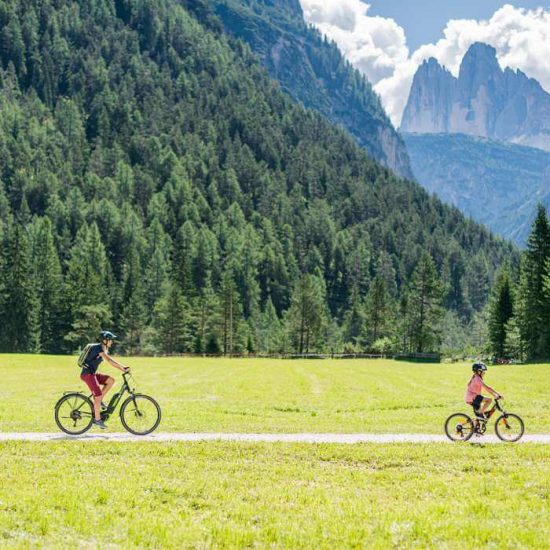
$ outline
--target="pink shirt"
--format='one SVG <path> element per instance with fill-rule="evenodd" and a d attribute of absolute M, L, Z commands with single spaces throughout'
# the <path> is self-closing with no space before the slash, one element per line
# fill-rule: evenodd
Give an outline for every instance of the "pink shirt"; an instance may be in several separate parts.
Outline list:
<path fill-rule="evenodd" d="M 465 397 L 465 401 L 467 404 L 471 404 L 477 395 L 481 394 L 481 392 L 483 385 L 483 381 L 480 375 L 474 374 L 469 382 L 467 387 L 467 391 Z"/>

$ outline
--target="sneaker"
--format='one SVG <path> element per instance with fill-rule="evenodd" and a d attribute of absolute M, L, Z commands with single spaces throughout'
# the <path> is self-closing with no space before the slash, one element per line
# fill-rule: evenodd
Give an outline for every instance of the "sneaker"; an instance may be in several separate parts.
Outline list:
<path fill-rule="evenodd" d="M 106 405 L 102 400 L 100 407 L 102 412 L 103 411 L 107 411 L 108 409 L 108 405 Z"/>
<path fill-rule="evenodd" d="M 94 420 L 92 424 L 98 427 L 103 430 L 104 429 L 108 428 L 107 427 L 103 421 L 104 420 L 98 420 L 100 421 Z"/>

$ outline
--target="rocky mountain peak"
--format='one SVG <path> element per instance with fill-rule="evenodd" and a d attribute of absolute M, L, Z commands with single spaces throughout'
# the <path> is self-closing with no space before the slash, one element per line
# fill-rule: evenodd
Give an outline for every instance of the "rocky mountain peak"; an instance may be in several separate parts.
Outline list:
<path fill-rule="evenodd" d="M 473 65 L 478 67 L 484 64 L 488 66 L 492 66 L 500 71 L 500 67 L 498 63 L 496 49 L 488 44 L 477 42 L 471 45 L 462 60 L 462 66 L 466 66 Z"/>
<path fill-rule="evenodd" d="M 529 78 L 522 72 L 509 69 L 501 70 L 495 48 L 483 43 L 473 43 L 462 60 L 458 78 L 454 77 L 433 58 L 428 59 L 418 69 L 413 81 L 407 105 L 403 116 L 401 128 L 404 132 L 425 133 L 462 133 L 522 144 L 550 150 L 550 96 L 535 79 Z"/>

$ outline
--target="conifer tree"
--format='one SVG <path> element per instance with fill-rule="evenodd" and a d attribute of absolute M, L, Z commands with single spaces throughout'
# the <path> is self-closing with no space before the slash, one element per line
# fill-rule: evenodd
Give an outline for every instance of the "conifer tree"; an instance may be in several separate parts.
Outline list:
<path fill-rule="evenodd" d="M 417 265 L 412 275 L 407 296 L 405 311 L 405 318 L 406 328 L 412 351 L 420 353 L 437 350 L 439 346 L 439 340 L 440 324 L 443 311 L 441 306 L 442 294 L 442 286 L 432 258 L 427 252 L 423 252 Z"/>
<path fill-rule="evenodd" d="M 40 305 L 36 294 L 35 281 L 33 277 L 28 239 L 24 228 L 18 223 L 14 223 L 4 235 L 2 260 L 1 301 L 0 320 L 2 328 L 0 339 L 0 349 L 3 351 L 28 353 L 37 352 L 40 346 L 40 327 L 38 319 Z"/>
<path fill-rule="evenodd" d="M 374 343 L 380 338 L 387 337 L 391 337 L 394 324 L 394 304 L 388 288 L 386 278 L 382 274 L 378 274 L 373 280 L 366 299 L 366 319 L 368 330 L 368 340 L 370 344 Z"/>
<path fill-rule="evenodd" d="M 179 286 L 172 282 L 165 285 L 163 294 L 156 306 L 154 316 L 154 325 L 157 331 L 159 347 L 164 353 L 179 353 L 192 351 L 192 336 L 190 332 L 190 320 L 189 305 Z"/>
<path fill-rule="evenodd" d="M 140 344 L 145 323 L 146 317 L 143 285 L 141 275 L 142 271 L 138 252 L 135 244 L 132 244 L 127 255 L 127 260 L 123 268 L 122 293 L 122 299 L 121 312 L 119 320 L 119 324 L 123 337 L 123 343 L 125 352 L 130 354 L 139 352 L 141 348 Z"/>
<path fill-rule="evenodd" d="M 533 359 L 543 358 L 549 350 L 545 350 L 544 336 L 546 328 L 546 309 L 544 297 L 544 281 L 548 274 L 548 261 L 550 257 L 550 226 L 544 205 L 539 205 L 532 229 L 527 242 L 527 248 L 522 266 L 522 280 L 520 286 L 520 299 L 523 303 L 518 307 L 522 313 L 519 318 L 519 327 L 522 340 L 525 344 L 525 351 L 528 358 Z"/>
<path fill-rule="evenodd" d="M 293 292 L 290 307 L 286 315 L 286 325 L 294 348 L 299 354 L 308 353 L 322 336 L 327 320 L 327 309 L 324 285 L 318 276 L 304 274 L 297 283 Z"/>
<path fill-rule="evenodd" d="M 343 338 L 346 343 L 351 343 L 357 350 L 362 350 L 366 344 L 367 334 L 367 316 L 365 302 L 360 296 L 358 286 L 354 286 L 354 291 L 350 299 L 350 308 L 345 312 L 343 323 Z M 336 328 L 332 326 L 331 331 L 335 332 Z"/>
<path fill-rule="evenodd" d="M 253 319 L 253 323 L 258 349 L 265 352 L 271 353 L 284 350 L 281 349 L 283 342 L 282 325 L 272 301 L 268 299 L 262 312 Z"/>
<path fill-rule="evenodd" d="M 490 305 L 489 332 L 489 336 L 492 349 L 495 355 L 500 358 L 505 357 L 506 353 L 507 327 L 510 320 L 514 315 L 512 286 L 508 269 L 504 268 L 498 276 L 492 295 Z"/>
<path fill-rule="evenodd" d="M 194 351 L 197 353 L 217 353 L 219 350 L 219 336 L 220 328 L 217 322 L 217 313 L 219 310 L 219 300 L 212 286 L 210 274 L 208 273 L 198 296 L 194 301 L 195 321 L 195 336 Z"/>
<path fill-rule="evenodd" d="M 97 326 L 112 320 L 112 293 L 109 268 L 104 247 L 97 227 L 94 223 L 91 227 L 83 226 L 77 235 L 75 243 L 71 249 L 65 282 L 65 294 L 66 298 L 64 302 L 65 320 L 69 333 L 65 338 L 71 347 L 68 351 L 73 351 L 85 344 L 89 334 L 93 334 Z M 87 319 L 89 323 L 89 328 L 82 325 Z"/>
<path fill-rule="evenodd" d="M 144 285 L 144 301 L 146 306 L 147 320 L 151 319 L 152 313 L 155 305 L 161 296 L 163 287 L 168 278 L 170 269 L 170 258 L 171 244 L 170 239 L 163 230 L 162 226 L 156 217 L 151 223 L 146 232 L 146 237 L 147 243 L 145 255 Z"/>
<path fill-rule="evenodd" d="M 40 351 L 48 353 L 60 352 L 62 348 L 62 336 L 60 328 L 62 276 L 61 267 L 53 238 L 51 220 L 46 217 L 39 220 L 33 241 L 33 264 L 35 285 L 39 307 L 38 312 L 38 323 L 40 335 Z"/>

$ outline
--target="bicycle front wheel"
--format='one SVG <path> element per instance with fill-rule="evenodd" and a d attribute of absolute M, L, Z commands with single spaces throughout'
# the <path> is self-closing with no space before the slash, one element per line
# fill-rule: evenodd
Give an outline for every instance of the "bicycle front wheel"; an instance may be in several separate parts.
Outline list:
<path fill-rule="evenodd" d="M 507 413 L 498 418 L 495 424 L 495 430 L 496 434 L 502 441 L 509 442 L 516 442 L 523 436 L 524 430 L 524 424 L 522 419 L 518 415 Z"/>
<path fill-rule="evenodd" d="M 71 393 L 62 397 L 57 403 L 55 407 L 55 420 L 58 427 L 64 432 L 70 435 L 79 435 L 84 433 L 91 428 L 94 416 L 93 406 L 90 400 L 80 393 Z"/>
<path fill-rule="evenodd" d="M 127 398 L 121 406 L 120 415 L 121 421 L 125 429 L 129 432 L 135 435 L 146 435 L 154 431 L 158 426 L 161 420 L 161 410 L 159 405 L 152 397 L 141 394 L 136 394 Z"/>
<path fill-rule="evenodd" d="M 455 413 L 447 418 L 445 425 L 445 432 L 448 438 L 454 441 L 468 441 L 472 436 L 474 432 L 474 425 L 471 419 L 468 415 L 461 413 Z"/>

